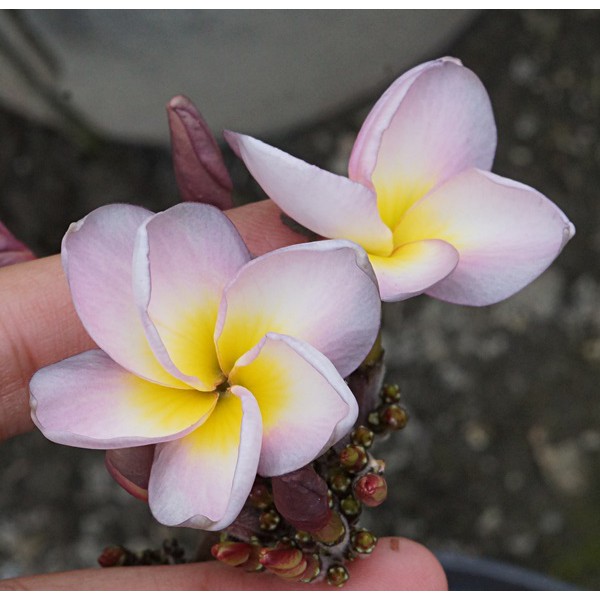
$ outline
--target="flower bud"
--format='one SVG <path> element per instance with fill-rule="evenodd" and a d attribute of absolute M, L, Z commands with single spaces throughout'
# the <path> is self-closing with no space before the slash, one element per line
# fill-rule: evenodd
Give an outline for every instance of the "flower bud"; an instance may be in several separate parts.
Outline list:
<path fill-rule="evenodd" d="M 399 401 L 401 396 L 399 386 L 396 384 L 386 384 L 382 386 L 381 395 L 382 400 L 386 403 L 390 404 L 395 403 Z"/>
<path fill-rule="evenodd" d="M 372 445 L 374 437 L 374 433 L 368 428 L 360 424 L 352 433 L 351 438 L 353 443 L 368 448 Z"/>
<path fill-rule="evenodd" d="M 381 422 L 388 428 L 392 430 L 399 430 L 404 428 L 408 421 L 408 414 L 403 408 L 396 404 L 391 404 L 383 409 L 380 414 Z"/>
<path fill-rule="evenodd" d="M 350 486 L 352 481 L 349 475 L 344 470 L 340 469 L 333 469 L 329 476 L 329 482 L 331 489 L 338 494 L 347 492 Z"/>
<path fill-rule="evenodd" d="M 320 573 L 321 567 L 319 558 L 317 554 L 311 554 L 309 555 L 305 555 L 305 557 L 307 564 L 305 571 L 300 580 L 305 583 L 309 583 L 315 579 Z"/>
<path fill-rule="evenodd" d="M 339 514 L 335 511 L 330 511 L 330 517 L 328 523 L 321 529 L 313 533 L 313 537 L 317 540 L 327 545 L 333 545 L 342 539 L 346 530 L 344 524 L 341 519 Z"/>
<path fill-rule="evenodd" d="M 349 574 L 347 570 L 344 566 L 340 565 L 330 566 L 327 572 L 326 580 L 329 584 L 336 587 L 342 587 L 349 578 Z"/>
<path fill-rule="evenodd" d="M 249 501 L 254 507 L 262 510 L 267 508 L 273 504 L 273 497 L 266 484 L 260 481 L 256 481 L 253 486 L 249 496 Z"/>
<path fill-rule="evenodd" d="M 233 187 L 223 160 L 218 144 L 199 112 L 190 100 L 183 96 L 177 96 L 168 103 L 167 108 L 171 139 L 174 169 L 177 183 L 181 197 L 184 202 L 193 201 L 211 204 L 223 210 L 233 207 L 231 195 Z"/>
<path fill-rule="evenodd" d="M 372 533 L 365 529 L 361 529 L 353 532 L 351 536 L 351 542 L 353 550 L 360 554 L 370 554 L 374 549 L 378 540 Z"/>
<path fill-rule="evenodd" d="M 0 267 L 18 263 L 34 259 L 35 257 L 31 250 L 16 238 L 11 233 L 1 221 L 0 224 Z"/>
<path fill-rule="evenodd" d="M 330 518 L 331 511 L 328 505 L 327 484 L 309 465 L 294 472 L 272 479 L 273 498 L 277 509 L 290 524 L 297 529 L 311 533 L 321 529 L 326 526 Z"/>
<path fill-rule="evenodd" d="M 348 445 L 340 452 L 339 459 L 341 466 L 351 473 L 356 473 L 362 470 L 366 466 L 368 459 L 365 449 L 361 446 L 357 445 Z"/>
<path fill-rule="evenodd" d="M 340 502 L 340 506 L 344 515 L 350 517 L 354 517 L 360 514 L 361 510 L 361 506 L 357 499 L 350 495 L 343 498 Z"/>
<path fill-rule="evenodd" d="M 116 566 L 124 566 L 128 559 L 130 554 L 123 546 L 110 546 L 105 548 L 99 558 L 97 559 L 100 566 L 106 568 Z"/>
<path fill-rule="evenodd" d="M 262 531 L 270 532 L 275 530 L 278 526 L 281 520 L 280 515 L 273 509 L 264 511 L 259 518 L 259 526 Z"/>
<path fill-rule="evenodd" d="M 259 555 L 259 560 L 262 565 L 269 570 L 291 571 L 297 567 L 303 561 L 303 555 L 302 551 L 296 548 L 291 547 L 289 548 L 262 548 Z"/>
<path fill-rule="evenodd" d="M 387 496 L 387 484 L 385 478 L 380 475 L 369 473 L 360 478 L 355 485 L 354 492 L 356 496 L 361 502 L 367 506 L 372 507 L 378 506 L 384 502 Z"/>
<path fill-rule="evenodd" d="M 252 545 L 247 543 L 241 542 L 226 541 L 212 545 L 211 552 L 214 558 L 231 566 L 238 566 L 242 565 L 248 561 L 252 552 Z"/>

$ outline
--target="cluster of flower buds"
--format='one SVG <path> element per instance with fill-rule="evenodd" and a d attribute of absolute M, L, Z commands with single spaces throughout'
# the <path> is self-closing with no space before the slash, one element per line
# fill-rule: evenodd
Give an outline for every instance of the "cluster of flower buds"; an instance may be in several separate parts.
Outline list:
<path fill-rule="evenodd" d="M 266 571 L 289 581 L 309 582 L 324 579 L 333 586 L 341 587 L 350 577 L 345 563 L 372 553 L 377 543 L 376 535 L 358 525 L 363 507 L 377 507 L 387 498 L 387 485 L 384 475 L 384 462 L 374 457 L 371 451 L 376 436 L 402 429 L 407 421 L 407 413 L 398 403 L 400 395 L 397 385 L 383 385 L 372 410 L 368 412 L 340 447 L 333 448 L 309 465 L 292 473 L 270 479 L 257 478 L 243 513 L 212 548 L 212 556 L 226 564 L 249 571 Z"/>
<path fill-rule="evenodd" d="M 118 545 L 106 547 L 98 559 L 99 565 L 104 568 L 118 566 L 162 565 L 173 564 L 180 564 L 186 562 L 184 549 L 174 539 L 164 541 L 160 549 L 146 549 L 140 552 L 134 552 L 122 546 Z"/>

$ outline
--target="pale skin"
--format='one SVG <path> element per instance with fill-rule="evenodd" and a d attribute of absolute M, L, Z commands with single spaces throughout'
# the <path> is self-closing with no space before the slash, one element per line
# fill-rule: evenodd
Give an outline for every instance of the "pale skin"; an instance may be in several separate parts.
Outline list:
<path fill-rule="evenodd" d="M 71 302 L 67 282 L 61 267 L 59 256 L 52 256 L 0 269 L 0 441 L 26 432 L 34 428 L 29 413 L 29 379 L 39 368 L 95 347 L 79 321 Z M 212 562 L 169 566 L 93 569 L 38 575 L 0 581 L 0 590 L 109 590 L 288 590 L 333 589 L 323 583 L 308 588 L 303 584 L 288 584 L 276 576 L 248 573 Z M 355 560 L 349 567 L 351 577 L 344 590 L 444 590 L 447 584 L 443 570 L 433 555 L 424 546 L 403 538 L 382 538 L 370 560 Z M 227 213 L 238 229 L 253 254 L 257 255 L 285 246 L 306 241 L 303 236 L 282 224 L 279 210 L 269 200 L 232 210 Z"/>

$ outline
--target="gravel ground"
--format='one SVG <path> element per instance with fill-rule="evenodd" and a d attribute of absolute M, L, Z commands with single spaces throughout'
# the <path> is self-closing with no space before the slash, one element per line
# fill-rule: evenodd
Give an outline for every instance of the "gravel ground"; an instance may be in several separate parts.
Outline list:
<path fill-rule="evenodd" d="M 411 415 L 410 426 L 378 452 L 387 458 L 391 498 L 367 519 L 378 533 L 408 535 L 437 549 L 495 558 L 538 570 L 590 590 L 600 586 L 600 307 L 600 136 L 600 11 L 486 11 L 448 51 L 478 73 L 491 95 L 500 135 L 495 172 L 535 186 L 558 204 L 576 225 L 577 234 L 553 266 L 531 286 L 508 301 L 482 310 L 455 306 L 422 297 L 385 308 L 385 340 L 390 379 L 400 383 Z M 0 461 L 0 577 L 93 565 L 100 549 L 108 543 L 123 543 L 135 548 L 159 545 L 164 536 L 175 535 L 192 548 L 194 532 L 170 531 L 154 523 L 145 505 L 130 498 L 104 472 L 102 453 L 55 446 L 34 432 L 3 444 Z M 40 254 L 55 253 L 68 224 L 100 204 L 133 201 L 157 210 L 178 201 L 169 156 L 164 150 L 104 142 L 89 148 L 0 109 L 0 188 L 3 192 L 0 219 Z M 343 172 L 358 127 L 381 90 L 352 110 L 270 142 L 325 168 Z M 239 198 L 259 198 L 260 191 L 232 156 L 228 155 Z"/>

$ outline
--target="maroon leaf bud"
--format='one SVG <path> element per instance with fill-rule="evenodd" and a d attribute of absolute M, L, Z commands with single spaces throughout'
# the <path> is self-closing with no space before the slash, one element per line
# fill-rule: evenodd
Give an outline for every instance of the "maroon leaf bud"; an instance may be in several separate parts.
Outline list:
<path fill-rule="evenodd" d="M 247 562 L 251 556 L 253 546 L 247 543 L 241 542 L 226 541 L 212 545 L 211 552 L 214 558 L 231 566 L 240 566 Z"/>
<path fill-rule="evenodd" d="M 341 466 L 351 473 L 356 473 L 362 470 L 366 466 L 368 459 L 365 449 L 361 446 L 353 444 L 347 446 L 340 452 L 339 459 Z"/>
<path fill-rule="evenodd" d="M 309 465 L 294 472 L 272 479 L 272 487 L 275 506 L 280 513 L 291 525 L 297 529 L 311 533 L 322 529 L 329 521 L 331 512 L 328 505 L 327 484 Z"/>
<path fill-rule="evenodd" d="M 171 139 L 174 169 L 177 183 L 182 200 L 211 204 L 223 210 L 233 207 L 231 195 L 233 187 L 221 154 L 220 148 L 201 115 L 191 101 L 183 96 L 177 96 L 168 103 L 167 108 Z"/>
<path fill-rule="evenodd" d="M 354 492 L 356 496 L 361 502 L 367 506 L 372 507 L 378 506 L 384 502 L 387 496 L 387 484 L 385 478 L 380 475 L 369 473 L 360 478 L 355 485 Z"/>

